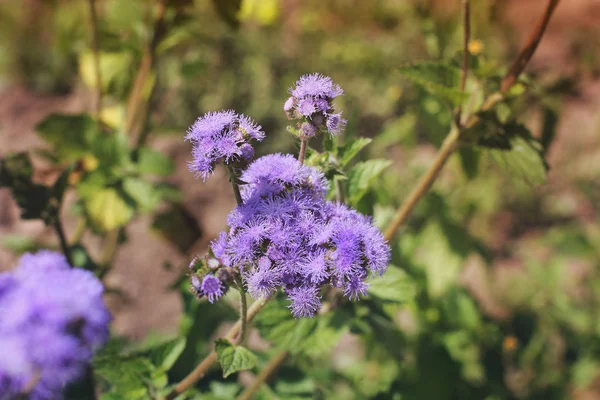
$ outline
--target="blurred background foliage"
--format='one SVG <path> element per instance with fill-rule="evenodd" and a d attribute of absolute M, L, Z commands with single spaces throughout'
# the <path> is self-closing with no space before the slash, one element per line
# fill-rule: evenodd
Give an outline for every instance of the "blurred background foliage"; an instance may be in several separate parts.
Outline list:
<path fill-rule="evenodd" d="M 456 93 L 462 46 L 459 1 L 255 0 L 96 1 L 101 108 L 96 110 L 97 74 L 89 3 L 78 0 L 11 0 L 0 3 L 0 56 L 2 184 L 13 191 L 1 199 L 1 206 L 63 230 L 57 222 L 63 216 L 73 263 L 104 276 L 115 317 L 114 339 L 94 365 L 106 398 L 153 398 L 187 374 L 209 351 L 221 325 L 235 320 L 236 294 L 217 305 L 199 302 L 187 291 L 184 266 L 193 253 L 203 254 L 208 241 L 225 226 L 225 216 L 234 203 L 223 173 L 207 184 L 185 178 L 188 147 L 182 140 L 186 128 L 203 112 L 230 107 L 256 118 L 268 134 L 258 153 L 298 151 L 282 110 L 288 88 L 305 72 L 328 74 L 346 90 L 336 104 L 350 122 L 338 146 L 362 137 L 373 139 L 355 159 L 342 167 L 347 201 L 384 227 L 432 160 L 451 123 L 453 106 L 463 101 L 465 113 L 473 112 L 494 89 L 543 8 L 540 1 L 472 1 L 471 77 L 467 83 L 468 99 Z M 388 399 L 592 399 L 600 396 L 600 220 L 600 85 L 598 9 L 594 1 L 562 2 L 548 34 L 529 71 L 483 125 L 481 135 L 510 140 L 510 151 L 490 141 L 461 149 L 393 242 L 393 265 L 383 279 L 372 283 L 372 296 L 352 304 L 331 301 L 332 312 L 311 320 L 293 321 L 282 302 L 273 302 L 258 316 L 249 346 L 258 356 L 254 369 L 225 378 L 215 369 L 185 398 L 231 399 L 242 391 L 275 353 L 291 352 L 257 398 Z M 7 211 L 0 215 L 4 270 L 20 252 L 57 244 L 41 224 L 24 226 Z M 159 262 L 142 255 L 152 243 L 145 239 L 148 229 L 167 241 L 172 256 Z M 155 278 L 155 270 L 168 270 L 167 285 L 133 283 L 144 274 Z M 140 302 L 150 297 L 156 306 L 126 314 L 127 304 Z M 177 324 L 143 323 L 157 313 L 172 315 Z M 36 109 L 34 122 L 14 124 L 22 110 Z M 119 259 L 119 248 L 134 242 L 134 253 Z M 142 229 L 129 227 L 137 220 L 149 221 Z M 523 132 L 537 139 L 536 146 L 519 135 Z M 27 94 L 20 107 L 7 106 Z M 322 163 L 315 149 L 310 162 Z M 218 210 L 214 219 L 201 210 Z M 75 103 L 54 107 L 66 98 Z M 161 307 L 155 299 L 171 299 Z M 548 177 L 541 154 L 550 166 Z"/>

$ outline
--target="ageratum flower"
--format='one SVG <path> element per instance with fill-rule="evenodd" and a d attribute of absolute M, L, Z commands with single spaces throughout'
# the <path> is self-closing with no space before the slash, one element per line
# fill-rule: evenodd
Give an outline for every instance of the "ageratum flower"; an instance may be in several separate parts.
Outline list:
<path fill-rule="evenodd" d="M 231 110 L 216 112 L 210 112 L 197 119 L 193 125 L 189 127 L 185 139 L 191 142 L 193 159 L 189 164 L 189 169 L 205 181 L 213 173 L 215 165 L 219 163 L 230 165 L 245 165 L 254 157 L 254 150 L 251 144 L 251 140 L 262 141 L 265 135 L 261 127 L 250 118 L 242 114 L 238 114 Z"/>
<path fill-rule="evenodd" d="M 299 119 L 304 122 L 299 124 L 300 130 L 300 134 L 305 138 L 309 138 L 315 135 L 318 130 L 321 129 L 329 131 L 331 135 L 337 135 L 342 131 L 346 123 L 341 117 L 341 112 L 335 112 L 332 103 L 333 99 L 343 94 L 341 87 L 333 82 L 330 77 L 315 73 L 302 76 L 296 83 L 295 87 L 289 89 L 291 95 L 286 101 L 284 105 L 284 110 L 290 119 Z"/>
<path fill-rule="evenodd" d="M 343 205 L 325 200 L 328 184 L 323 174 L 316 169 L 302 164 L 290 155 L 273 154 L 255 160 L 242 175 L 242 181 L 247 182 L 242 189 L 243 204 L 234 209 L 228 217 L 229 233 L 221 233 L 220 237 L 212 243 L 212 253 L 224 266 L 236 268 L 243 278 L 250 295 L 256 298 L 270 296 L 281 288 L 288 296 L 293 315 L 297 317 L 312 317 L 321 307 L 320 293 L 323 285 L 329 285 L 343 289 L 345 296 L 354 301 L 367 293 L 366 279 L 372 274 L 381 275 L 386 271 L 390 254 L 390 250 L 380 231 L 373 226 L 370 219 Z"/>
<path fill-rule="evenodd" d="M 108 340 L 108 324 L 111 318 L 102 298 L 103 288 L 100 282 L 91 272 L 70 268 L 64 256 L 52 251 L 40 251 L 35 254 L 25 254 L 15 270 L 0 274 L 0 398 L 17 398 L 25 389 L 29 390 L 29 399 L 60 399 L 65 385 L 81 376 L 95 351 Z"/>

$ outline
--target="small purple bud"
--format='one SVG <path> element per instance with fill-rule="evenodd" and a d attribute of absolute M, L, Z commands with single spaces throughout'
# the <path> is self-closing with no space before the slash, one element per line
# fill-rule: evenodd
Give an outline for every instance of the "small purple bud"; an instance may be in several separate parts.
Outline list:
<path fill-rule="evenodd" d="M 316 133 L 316 128 L 313 124 L 306 122 L 304 122 L 301 126 L 302 135 L 306 138 L 312 138 Z"/>
<path fill-rule="evenodd" d="M 201 290 L 205 293 L 208 298 L 209 302 L 212 303 L 222 296 L 224 293 L 224 286 L 218 278 L 212 275 L 208 275 L 204 277 L 201 286 Z"/>
<path fill-rule="evenodd" d="M 240 148 L 241 156 L 245 161 L 250 161 L 254 156 L 254 151 L 253 147 L 249 144 L 245 143 L 247 144 L 243 144 Z"/>
<path fill-rule="evenodd" d="M 196 264 L 198 261 L 198 257 L 196 256 L 194 256 L 190 262 L 188 266 L 188 269 L 192 271 L 194 271 L 196 268 Z"/>
<path fill-rule="evenodd" d="M 340 113 L 336 114 L 332 114 L 328 116 L 326 124 L 327 128 L 331 134 L 335 136 L 335 135 L 339 134 L 344 127 L 346 123 L 346 120 L 342 119 Z"/>

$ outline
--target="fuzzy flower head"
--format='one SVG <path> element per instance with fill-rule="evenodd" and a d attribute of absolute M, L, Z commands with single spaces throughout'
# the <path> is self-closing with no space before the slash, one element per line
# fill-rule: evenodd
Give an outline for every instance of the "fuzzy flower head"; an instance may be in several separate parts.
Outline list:
<path fill-rule="evenodd" d="M 317 73 L 304 75 L 297 81 L 295 87 L 288 89 L 291 95 L 286 101 L 284 105 L 284 110 L 289 119 L 296 119 L 300 120 L 298 133 L 305 138 L 311 138 L 318 130 L 326 130 L 332 135 L 337 135 L 342 131 L 346 123 L 341 117 L 341 113 L 334 111 L 332 103 L 333 99 L 343 94 L 341 87 L 333 82 L 331 78 Z"/>
<path fill-rule="evenodd" d="M 381 233 L 372 223 L 370 219 L 343 205 L 326 201 L 327 182 L 322 173 L 316 169 L 302 164 L 290 155 L 275 154 L 262 157 L 253 162 L 243 174 L 241 180 L 246 183 L 242 189 L 243 204 L 236 207 L 228 216 L 229 232 L 221 234 L 218 240 L 212 243 L 211 253 L 230 269 L 237 271 L 250 295 L 255 298 L 272 296 L 280 289 L 287 294 L 292 314 L 297 318 L 314 316 L 321 306 L 320 294 L 322 286 L 329 285 L 341 289 L 348 299 L 356 300 L 367 294 L 368 286 L 364 281 L 370 276 L 383 274 L 387 268 L 390 250 Z"/>
<path fill-rule="evenodd" d="M 216 164 L 221 163 L 238 167 L 246 165 L 254 155 L 254 150 L 251 144 L 252 140 L 262 141 L 265 135 L 261 127 L 250 118 L 242 114 L 238 114 L 231 110 L 226 111 L 210 112 L 197 119 L 188 129 L 185 139 L 191 142 L 193 159 L 189 165 L 190 170 L 205 180 L 213 173 Z"/>
<path fill-rule="evenodd" d="M 15 270 L 0 274 L 0 356 L 0 393 L 7 394 L 8 398 L 17 397 L 29 384 L 34 384 L 29 399 L 60 399 L 62 390 L 67 383 L 80 377 L 95 351 L 108 340 L 108 327 L 111 317 L 102 299 L 103 287 L 99 280 L 89 271 L 70 268 L 63 256 L 55 252 L 41 251 L 35 254 L 25 254 Z"/>

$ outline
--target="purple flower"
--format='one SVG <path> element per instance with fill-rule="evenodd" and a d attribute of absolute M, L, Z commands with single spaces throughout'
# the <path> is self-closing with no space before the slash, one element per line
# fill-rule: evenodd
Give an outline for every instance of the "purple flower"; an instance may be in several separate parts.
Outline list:
<path fill-rule="evenodd" d="M 290 155 L 274 154 L 258 158 L 243 172 L 241 180 L 247 183 L 241 188 L 243 202 L 228 215 L 229 233 L 223 233 L 211 246 L 212 255 L 242 279 L 252 297 L 268 297 L 283 288 L 291 302 L 290 307 L 295 317 L 313 317 L 321 306 L 320 293 L 321 287 L 328 284 L 336 288 L 342 288 L 346 296 L 354 301 L 367 294 L 368 286 L 365 282 L 369 275 L 385 273 L 390 255 L 390 250 L 381 233 L 368 218 L 342 204 L 325 201 L 328 183 L 323 174 L 316 169 L 302 164 Z M 202 283 L 202 293 L 209 294 L 204 284 L 209 279 L 215 293 L 220 293 L 224 280 L 208 275 Z"/>
<path fill-rule="evenodd" d="M 306 122 L 305 122 L 301 125 L 301 129 L 302 135 L 306 138 L 310 138 L 314 136 L 315 136 L 317 130 L 315 126 L 313 124 Z"/>
<path fill-rule="evenodd" d="M 343 94 L 343 91 L 340 86 L 334 83 L 331 78 L 317 73 L 303 75 L 296 83 L 296 87 L 290 90 L 290 92 L 295 99 L 309 97 L 318 97 L 328 99 L 334 98 Z"/>
<path fill-rule="evenodd" d="M 341 113 L 334 113 L 332 102 L 334 98 L 343 94 L 343 90 L 328 77 L 318 74 L 303 75 L 296 83 L 295 87 L 290 89 L 291 97 L 287 99 L 284 105 L 284 109 L 289 118 L 297 118 L 311 123 L 315 128 L 315 133 L 311 130 L 307 136 L 305 129 L 301 129 L 301 133 L 307 138 L 313 137 L 317 130 L 320 129 L 328 130 L 331 135 L 337 135 L 342 131 L 346 123 L 341 117 Z"/>
<path fill-rule="evenodd" d="M 313 317 L 320 308 L 321 304 L 318 287 L 310 286 L 301 286 L 299 287 L 295 287 L 287 291 L 288 298 L 291 302 L 289 307 L 292 311 L 292 313 L 296 318 L 309 317 Z"/>
<path fill-rule="evenodd" d="M 242 114 L 238 114 L 231 110 L 216 112 L 210 112 L 197 119 L 193 125 L 189 127 L 185 139 L 191 142 L 193 159 L 189 166 L 190 170 L 205 180 L 213 173 L 214 168 L 217 163 L 234 164 L 244 161 L 248 161 L 252 158 L 254 151 L 250 143 L 252 139 L 262 141 L 265 135 L 261 127 L 250 118 Z"/>
<path fill-rule="evenodd" d="M 225 288 L 221 281 L 216 277 L 212 275 L 206 275 L 202 281 L 201 287 L 202 291 L 207 297 L 210 303 L 212 303 L 222 296 L 225 292 Z"/>
<path fill-rule="evenodd" d="M 15 396 L 31 383 L 36 382 L 29 397 L 35 399 L 50 399 L 61 398 L 61 392 L 64 386 L 81 375 L 94 352 L 108 340 L 108 327 L 111 317 L 102 299 L 103 288 L 100 282 L 91 272 L 78 269 L 71 269 L 62 255 L 48 251 L 41 251 L 35 254 L 25 254 L 15 270 L 0 274 L 0 360 L 0 392 L 8 394 L 9 398 Z"/>

